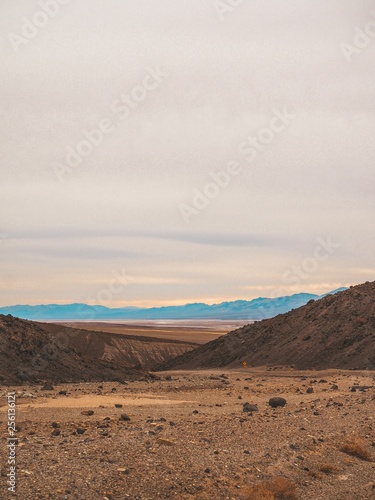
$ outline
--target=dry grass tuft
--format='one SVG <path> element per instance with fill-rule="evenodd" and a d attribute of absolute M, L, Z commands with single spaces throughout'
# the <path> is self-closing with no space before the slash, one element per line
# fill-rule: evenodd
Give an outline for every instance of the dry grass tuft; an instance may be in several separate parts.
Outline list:
<path fill-rule="evenodd" d="M 320 471 L 326 474 L 331 474 L 338 471 L 338 468 L 331 464 L 327 463 L 323 464 L 322 464 L 319 469 Z"/>
<path fill-rule="evenodd" d="M 296 485 L 288 480 L 282 477 L 278 477 L 272 481 L 265 481 L 250 487 L 246 490 L 244 498 L 247 500 L 298 500 Z"/>
<path fill-rule="evenodd" d="M 372 456 L 369 450 L 364 442 L 357 436 L 353 436 L 346 441 L 340 448 L 340 452 L 341 451 L 347 454 L 361 459 L 367 461 L 372 461 Z"/>

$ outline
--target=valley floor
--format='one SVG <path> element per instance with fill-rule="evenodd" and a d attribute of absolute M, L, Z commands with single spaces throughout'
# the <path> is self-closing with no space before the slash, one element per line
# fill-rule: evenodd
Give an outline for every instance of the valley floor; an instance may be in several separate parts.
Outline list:
<path fill-rule="evenodd" d="M 239 370 L 157 373 L 152 381 L 67 384 L 56 386 L 51 391 L 42 391 L 41 386 L 1 387 L 0 419 L 2 428 L 6 429 L 7 394 L 9 390 L 16 390 L 18 441 L 16 454 L 17 464 L 17 499 L 96 500 L 115 499 L 152 500 L 160 498 L 191 499 L 273 499 L 272 495 L 260 496 L 261 491 L 279 488 L 279 498 L 310 500 L 358 500 L 375 498 L 375 426 L 375 372 L 333 371 L 314 371 L 298 372 L 291 369 L 249 368 Z M 12 498 L 7 492 L 8 455 L 7 436 L 3 431 L 1 438 L 1 485 L 0 498 Z M 276 395 L 287 399 L 286 406 L 272 409 L 267 402 Z M 245 402 L 256 404 L 259 410 L 251 413 L 242 411 Z M 369 388 L 352 391 L 352 386 L 365 386 Z M 352 448 L 342 451 L 353 439 Z"/>

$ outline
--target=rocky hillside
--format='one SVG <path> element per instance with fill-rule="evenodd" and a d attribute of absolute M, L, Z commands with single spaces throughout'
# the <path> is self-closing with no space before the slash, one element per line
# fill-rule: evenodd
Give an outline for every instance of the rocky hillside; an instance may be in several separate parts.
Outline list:
<path fill-rule="evenodd" d="M 125 335 L 79 330 L 59 325 L 22 320 L 9 315 L 0 315 L 0 384 L 18 384 L 24 382 L 50 381 L 57 382 L 72 382 L 104 380 L 121 380 L 141 377 L 157 363 L 165 361 L 193 348 L 195 344 L 142 337 L 132 337 Z"/>
<path fill-rule="evenodd" d="M 291 365 L 300 369 L 320 369 L 331 368 L 356 369 L 375 369 L 375 282 L 366 283 L 316 301 L 312 300 L 306 305 L 284 314 L 243 327 L 183 355 L 160 366 L 159 370 L 228 367 L 241 367 L 245 361 L 247 366 L 278 365 Z"/>

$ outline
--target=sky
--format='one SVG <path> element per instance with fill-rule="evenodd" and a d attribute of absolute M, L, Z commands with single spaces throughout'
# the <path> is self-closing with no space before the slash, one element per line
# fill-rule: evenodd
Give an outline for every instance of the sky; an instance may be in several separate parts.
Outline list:
<path fill-rule="evenodd" d="M 63 0 L 0 0 L 0 141 L 1 164 L 0 207 L 0 305 L 84 302 L 112 307 L 173 305 L 194 302 L 216 303 L 229 300 L 279 296 L 302 292 L 321 294 L 337 288 L 375 280 L 374 242 L 375 74 L 375 0 Z"/>

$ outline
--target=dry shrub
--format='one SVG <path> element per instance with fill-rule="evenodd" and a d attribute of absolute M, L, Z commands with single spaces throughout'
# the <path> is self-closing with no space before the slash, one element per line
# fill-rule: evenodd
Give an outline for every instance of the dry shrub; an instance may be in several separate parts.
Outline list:
<path fill-rule="evenodd" d="M 366 445 L 359 437 L 353 436 L 346 441 L 340 448 L 340 451 L 350 455 L 361 459 L 367 461 L 372 461 L 372 456 Z"/>
<path fill-rule="evenodd" d="M 295 484 L 286 479 L 282 477 L 278 477 L 272 481 L 266 481 L 252 486 L 245 491 L 245 500 L 298 500 L 297 489 Z"/>
<path fill-rule="evenodd" d="M 338 471 L 338 468 L 331 464 L 327 463 L 320 465 L 320 471 L 327 474 L 331 474 Z"/>

